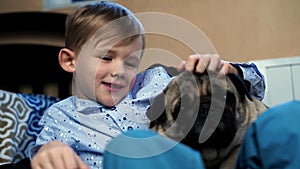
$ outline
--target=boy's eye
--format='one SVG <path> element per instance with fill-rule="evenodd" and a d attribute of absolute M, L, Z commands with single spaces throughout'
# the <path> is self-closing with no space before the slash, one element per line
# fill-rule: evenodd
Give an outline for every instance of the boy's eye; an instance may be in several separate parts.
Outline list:
<path fill-rule="evenodd" d="M 125 64 L 129 67 L 134 68 L 134 69 L 139 67 L 140 61 L 140 57 L 139 56 L 131 55 L 127 57 L 125 61 Z"/>
<path fill-rule="evenodd" d="M 111 57 L 107 56 L 104 56 L 100 57 L 102 60 L 107 61 L 111 61 L 113 59 Z"/>
<path fill-rule="evenodd" d="M 126 64 L 131 67 L 135 68 L 138 67 L 138 64 L 136 63 L 127 62 Z"/>
<path fill-rule="evenodd" d="M 137 68 L 138 67 L 140 62 L 138 61 L 140 60 L 135 57 L 130 57 L 125 60 L 125 64 L 129 67 L 133 68 Z"/>

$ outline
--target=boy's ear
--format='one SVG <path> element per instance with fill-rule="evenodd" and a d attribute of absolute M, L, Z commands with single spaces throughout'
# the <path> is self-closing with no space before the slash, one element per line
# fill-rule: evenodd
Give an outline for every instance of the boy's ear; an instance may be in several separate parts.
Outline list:
<path fill-rule="evenodd" d="M 74 52 L 66 48 L 62 48 L 59 53 L 58 57 L 60 66 L 66 71 L 72 73 L 75 71 L 75 57 L 76 57 Z"/>

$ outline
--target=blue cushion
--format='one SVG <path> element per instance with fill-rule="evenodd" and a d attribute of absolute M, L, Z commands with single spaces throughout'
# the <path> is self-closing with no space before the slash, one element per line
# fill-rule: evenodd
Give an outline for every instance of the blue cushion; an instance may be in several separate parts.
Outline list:
<path fill-rule="evenodd" d="M 41 131 L 41 127 L 38 126 L 38 122 L 47 108 L 54 103 L 60 100 L 59 98 L 41 94 L 28 94 L 14 93 L 2 90 L 0 90 L 0 165 L 6 163 L 11 163 L 17 162 L 24 158 L 28 157 L 28 152 L 29 148 L 34 144 L 35 139 L 40 131 Z"/>

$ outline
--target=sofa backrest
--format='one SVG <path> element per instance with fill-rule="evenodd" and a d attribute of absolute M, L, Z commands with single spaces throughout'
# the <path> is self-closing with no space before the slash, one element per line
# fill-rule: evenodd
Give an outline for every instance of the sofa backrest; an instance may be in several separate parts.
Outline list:
<path fill-rule="evenodd" d="M 59 98 L 42 94 L 25 94 L 9 92 L 4 90 L 0 90 L 0 165 L 6 163 L 17 162 L 22 159 L 28 157 L 28 153 L 29 149 L 34 143 L 35 139 L 40 131 L 41 131 L 41 127 L 37 126 L 39 121 L 46 109 L 54 103 L 60 100 Z"/>

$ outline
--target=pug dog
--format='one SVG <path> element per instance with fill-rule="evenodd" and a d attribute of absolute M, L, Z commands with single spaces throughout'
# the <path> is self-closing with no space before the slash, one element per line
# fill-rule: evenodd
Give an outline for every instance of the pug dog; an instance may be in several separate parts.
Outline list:
<path fill-rule="evenodd" d="M 181 73 L 174 78 L 161 94 L 154 99 L 151 106 L 146 113 L 147 116 L 150 120 L 150 129 L 156 131 L 160 134 L 189 146 L 196 150 L 200 151 L 205 165 L 207 169 L 233 169 L 240 145 L 243 139 L 244 133 L 252 122 L 264 111 L 268 108 L 264 103 L 250 96 L 245 83 L 240 77 L 234 74 L 229 74 L 224 77 L 217 77 L 212 74 L 205 73 L 203 74 L 197 74 L 186 71 Z"/>

